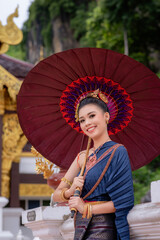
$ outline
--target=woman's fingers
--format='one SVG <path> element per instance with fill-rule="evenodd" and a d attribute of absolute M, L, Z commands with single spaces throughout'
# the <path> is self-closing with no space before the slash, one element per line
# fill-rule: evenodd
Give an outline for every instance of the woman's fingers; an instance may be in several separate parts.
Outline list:
<path fill-rule="evenodd" d="M 79 197 L 71 197 L 69 201 L 69 208 L 72 209 L 70 208 L 75 208 L 81 213 L 83 213 L 84 205 L 84 201 Z"/>
<path fill-rule="evenodd" d="M 79 177 L 75 177 L 72 185 L 74 186 L 72 187 L 78 187 L 82 188 L 84 184 L 84 177 L 82 176 L 77 176 Z"/>

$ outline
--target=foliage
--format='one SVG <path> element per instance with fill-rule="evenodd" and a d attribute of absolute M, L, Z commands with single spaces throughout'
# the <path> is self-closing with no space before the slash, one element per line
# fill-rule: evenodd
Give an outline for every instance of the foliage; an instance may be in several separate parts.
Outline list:
<path fill-rule="evenodd" d="M 151 60 L 150 54 L 156 50 L 160 51 L 159 39 L 160 35 L 160 27 L 158 17 L 159 19 L 160 7 L 160 1 L 150 0 L 144 0 L 140 1 L 136 0 L 132 0 L 128 1 L 124 0 L 100 0 L 101 7 L 106 10 L 106 15 L 110 25 L 114 26 L 118 24 L 121 28 L 123 27 L 122 31 L 125 30 L 127 31 L 128 35 L 129 48 L 130 56 L 139 61 L 143 63 L 147 66 L 151 68 L 152 67 L 150 63 L 152 59 Z"/>
<path fill-rule="evenodd" d="M 52 51 L 52 43 L 53 35 L 52 24 L 55 18 L 59 17 L 63 22 L 68 21 L 74 34 L 74 38 L 79 42 L 81 46 L 88 47 L 99 47 L 111 49 L 115 51 L 123 53 L 124 51 L 124 31 L 127 31 L 127 39 L 129 47 L 129 56 L 143 63 L 156 72 L 156 71 L 160 70 L 152 68 L 153 56 L 151 59 L 151 54 L 155 51 L 160 51 L 160 46 L 159 42 L 160 34 L 159 16 L 160 12 L 160 0 L 144 0 L 140 1 L 136 0 L 131 0 L 129 1 L 123 0 L 60 0 L 35 0 L 30 7 L 29 12 L 29 18 L 24 26 L 25 39 L 27 42 L 27 34 L 32 30 L 35 34 L 35 39 L 37 31 L 39 31 L 41 44 L 42 44 L 48 49 Z"/>
<path fill-rule="evenodd" d="M 88 13 L 88 17 L 86 21 L 86 32 L 85 36 L 81 39 L 82 46 L 86 46 L 102 48 L 114 49 L 115 51 L 119 51 L 121 50 L 119 49 L 123 47 L 123 41 L 121 33 L 121 30 L 118 25 L 112 26 L 111 27 L 107 18 L 106 19 L 106 14 L 104 10 L 99 6 L 101 5 L 97 5 L 92 11 Z"/>
<path fill-rule="evenodd" d="M 157 158 L 152 161 L 152 162 L 145 166 L 137 170 L 132 173 L 133 178 L 134 192 L 135 200 L 135 204 L 141 203 L 140 202 L 142 197 L 149 191 L 150 187 L 150 183 L 153 181 L 155 181 L 160 180 L 160 156 L 157 157 Z"/>
<path fill-rule="evenodd" d="M 6 54 L 10 56 L 21 60 L 25 60 L 25 52 L 24 52 L 21 44 L 17 45 L 14 45 L 16 46 L 11 45 L 10 44 L 9 49 Z"/>

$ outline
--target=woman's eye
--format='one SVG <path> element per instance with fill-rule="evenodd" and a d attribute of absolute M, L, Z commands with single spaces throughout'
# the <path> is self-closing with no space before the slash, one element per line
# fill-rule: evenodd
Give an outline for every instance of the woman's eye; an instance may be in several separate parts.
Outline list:
<path fill-rule="evenodd" d="M 92 118 L 96 115 L 94 114 L 92 114 L 88 117 L 91 118 Z"/>
<path fill-rule="evenodd" d="M 80 124 L 84 122 L 84 118 L 83 120 L 80 120 L 79 122 Z"/>

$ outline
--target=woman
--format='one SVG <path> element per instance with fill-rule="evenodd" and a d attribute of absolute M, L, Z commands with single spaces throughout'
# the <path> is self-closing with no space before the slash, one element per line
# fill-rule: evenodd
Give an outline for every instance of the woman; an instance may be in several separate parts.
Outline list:
<path fill-rule="evenodd" d="M 93 147 L 89 151 L 89 155 L 85 169 L 84 176 L 79 176 L 79 173 L 83 165 L 85 157 L 85 151 L 80 152 L 72 164 L 54 193 L 53 199 L 57 202 L 68 201 L 70 209 L 74 208 L 77 209 L 74 240 L 85 239 L 107 239 L 111 240 L 116 239 L 126 240 L 130 239 L 129 234 L 129 227 L 127 221 L 127 215 L 134 203 L 132 177 L 129 159 L 125 147 L 112 141 L 108 135 L 107 126 L 110 117 L 107 106 L 107 102 L 104 95 L 100 92 L 95 91 L 95 92 L 86 96 L 85 98 L 81 99 L 77 107 L 75 116 L 79 122 L 83 133 L 93 140 Z M 81 197 L 73 197 L 74 193 L 77 187 L 79 187 L 81 191 Z"/>

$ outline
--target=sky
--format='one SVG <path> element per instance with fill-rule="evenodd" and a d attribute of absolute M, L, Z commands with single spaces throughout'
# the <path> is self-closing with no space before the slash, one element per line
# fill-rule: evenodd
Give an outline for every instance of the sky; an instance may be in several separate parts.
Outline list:
<path fill-rule="evenodd" d="M 14 13 L 15 10 L 17 6 L 19 6 L 19 10 L 18 8 L 19 13 L 19 17 L 13 19 L 17 26 L 21 29 L 22 29 L 23 23 L 27 20 L 28 16 L 28 11 L 29 7 L 34 0 L 0 0 L 0 20 L 3 26 L 7 24 L 7 18 L 10 14 Z"/>

